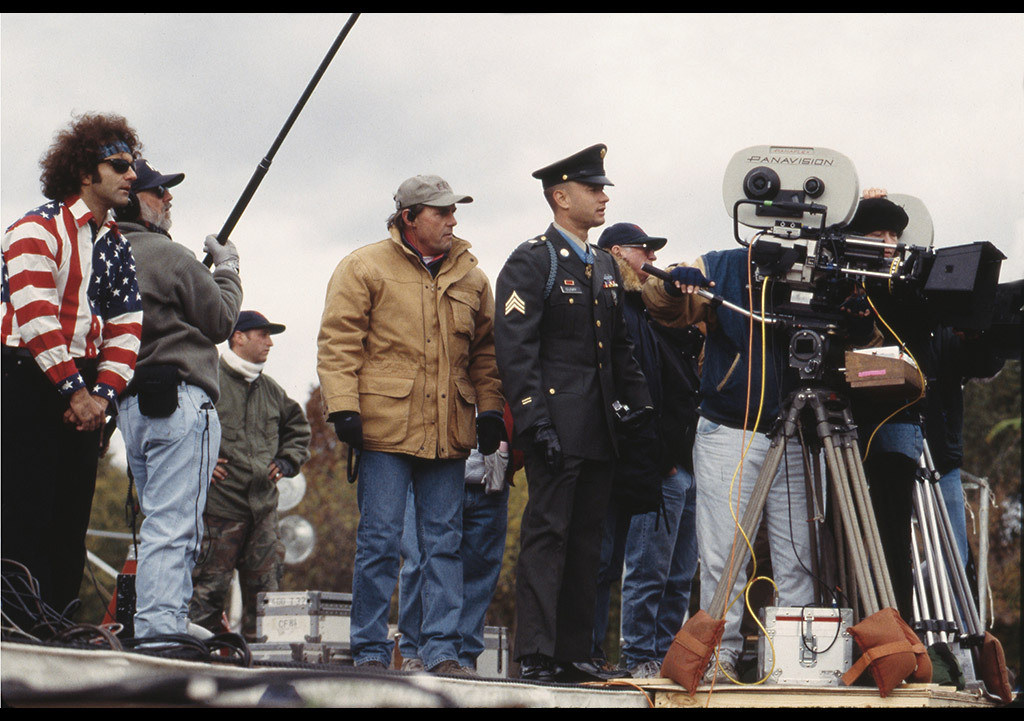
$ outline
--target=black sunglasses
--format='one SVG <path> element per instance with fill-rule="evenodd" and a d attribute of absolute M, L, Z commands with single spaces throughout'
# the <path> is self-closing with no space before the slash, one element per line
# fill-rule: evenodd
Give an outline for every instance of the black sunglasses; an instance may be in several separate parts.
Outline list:
<path fill-rule="evenodd" d="M 133 166 L 133 162 L 122 158 L 114 157 L 102 159 L 98 162 L 110 164 L 114 171 L 119 174 L 124 174 Z"/>

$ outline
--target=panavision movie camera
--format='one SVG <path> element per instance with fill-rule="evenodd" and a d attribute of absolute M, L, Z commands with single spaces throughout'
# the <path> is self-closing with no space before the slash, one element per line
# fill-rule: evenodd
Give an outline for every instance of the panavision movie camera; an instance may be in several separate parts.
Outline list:
<path fill-rule="evenodd" d="M 728 165 L 723 184 L 723 199 L 733 222 L 735 240 L 751 249 L 759 281 L 770 278 L 781 282 L 789 292 L 789 298 L 773 301 L 773 309 L 782 315 L 826 319 L 836 315 L 836 310 L 856 282 L 894 294 L 905 294 L 925 301 L 945 325 L 981 330 L 990 327 L 996 302 L 999 268 L 1005 256 L 989 242 L 978 242 L 933 250 L 933 229 L 930 215 L 921 200 L 908 195 L 888 195 L 889 199 L 904 208 L 910 221 L 894 247 L 877 238 L 860 236 L 843 231 L 855 213 L 861 195 L 854 165 L 845 155 L 823 147 L 753 146 L 737 152 Z M 740 237 L 740 225 L 756 231 L 749 241 Z"/>

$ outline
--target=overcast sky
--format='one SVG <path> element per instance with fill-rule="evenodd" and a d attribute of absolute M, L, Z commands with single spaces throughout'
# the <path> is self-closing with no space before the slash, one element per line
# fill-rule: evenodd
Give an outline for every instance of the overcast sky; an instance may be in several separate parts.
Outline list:
<path fill-rule="evenodd" d="M 545 229 L 551 217 L 531 171 L 595 143 L 607 143 L 608 223 L 630 221 L 670 240 L 659 259 L 660 265 L 735 245 L 722 194 L 723 173 L 734 152 L 765 143 L 832 148 L 853 160 L 861 188 L 876 186 L 922 199 L 934 221 L 936 246 L 989 240 L 1006 254 L 1001 281 L 1024 276 L 1024 112 L 1024 14 L 888 15 L 369 14 L 360 17 L 283 144 L 232 237 L 240 251 L 245 306 L 287 325 L 266 368 L 302 404 L 315 384 L 316 338 L 327 281 L 338 261 L 354 248 L 383 238 L 394 192 L 403 179 L 419 173 L 439 174 L 476 202 L 459 207 L 457 234 L 469 240 L 492 284 L 511 249 Z M 201 256 L 203 237 L 221 228 L 349 14 L 54 14 L 0 16 L 1 163 L 0 202 L 4 227 L 41 202 L 38 160 L 73 114 L 92 111 L 123 113 L 143 138 L 144 154 L 162 173 L 185 172 L 186 180 L 174 189 L 172 237 Z"/>

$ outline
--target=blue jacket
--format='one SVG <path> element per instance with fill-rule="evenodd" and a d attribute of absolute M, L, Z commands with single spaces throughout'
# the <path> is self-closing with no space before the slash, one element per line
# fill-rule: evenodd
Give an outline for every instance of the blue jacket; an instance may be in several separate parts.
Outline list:
<path fill-rule="evenodd" d="M 717 312 L 706 299 L 696 295 L 672 296 L 664 288 L 663 280 L 652 278 L 645 283 L 643 291 L 644 301 L 652 315 L 658 322 L 671 327 L 680 327 L 703 321 L 707 324 L 701 380 L 701 397 L 700 414 L 708 420 L 735 428 L 746 427 L 753 430 L 758 414 L 762 382 L 761 324 L 754 324 L 752 350 L 749 342 L 752 322 L 745 316 L 727 309 Z M 756 431 L 768 432 L 779 413 L 781 399 L 796 386 L 796 375 L 788 366 L 788 338 L 768 327 L 765 334 L 767 363 L 763 367 L 764 389 L 763 405 Z M 749 310 L 747 289 L 747 253 L 744 248 L 710 252 L 700 257 L 694 265 L 715 283 L 715 293 L 730 302 Z M 748 368 L 752 369 L 748 405 Z"/>

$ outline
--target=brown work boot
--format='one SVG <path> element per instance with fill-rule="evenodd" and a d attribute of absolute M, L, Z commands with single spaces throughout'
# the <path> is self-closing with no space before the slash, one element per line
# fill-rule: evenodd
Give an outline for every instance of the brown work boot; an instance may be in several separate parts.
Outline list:
<path fill-rule="evenodd" d="M 429 672 L 436 675 L 467 677 L 471 676 L 464 667 L 463 667 L 455 660 L 444 660 L 429 669 Z"/>

